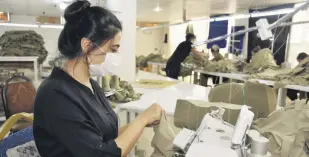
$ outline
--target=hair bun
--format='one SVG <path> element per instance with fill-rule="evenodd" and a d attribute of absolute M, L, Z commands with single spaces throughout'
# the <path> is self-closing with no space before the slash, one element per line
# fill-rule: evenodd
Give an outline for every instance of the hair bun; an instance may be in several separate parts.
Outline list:
<path fill-rule="evenodd" d="M 90 8 L 91 4 L 89 1 L 85 0 L 78 0 L 74 2 L 65 9 L 64 17 L 67 22 L 72 23 L 78 22 L 83 16 L 83 15 L 88 8 Z"/>

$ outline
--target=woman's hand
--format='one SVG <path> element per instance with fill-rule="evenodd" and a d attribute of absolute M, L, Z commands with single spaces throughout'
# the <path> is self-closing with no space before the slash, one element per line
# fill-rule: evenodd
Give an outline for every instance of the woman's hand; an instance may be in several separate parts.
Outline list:
<path fill-rule="evenodd" d="M 142 113 L 141 112 L 140 116 L 144 121 L 146 126 L 156 125 L 159 124 L 163 110 L 160 105 L 159 105 L 155 103 L 152 105 Z"/>

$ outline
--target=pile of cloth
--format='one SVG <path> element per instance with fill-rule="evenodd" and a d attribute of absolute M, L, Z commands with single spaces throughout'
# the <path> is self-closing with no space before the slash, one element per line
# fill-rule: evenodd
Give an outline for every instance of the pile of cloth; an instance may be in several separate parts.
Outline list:
<path fill-rule="evenodd" d="M 184 77 L 189 76 L 191 75 L 193 70 L 196 69 L 203 69 L 204 66 L 209 63 L 208 59 L 204 58 L 197 57 L 192 54 L 191 54 L 187 57 L 186 58 L 181 65 L 181 67 L 180 76 Z"/>
<path fill-rule="evenodd" d="M 309 84 L 309 57 L 307 57 L 298 65 L 293 69 L 288 72 L 284 73 L 277 74 L 275 77 L 277 85 L 286 85 L 290 84 L 297 85 L 308 86 Z"/>
<path fill-rule="evenodd" d="M 226 59 L 228 60 L 223 59 L 222 60 L 210 62 L 204 66 L 204 70 L 210 72 L 220 72 L 225 73 L 236 72 L 234 73 L 241 72 L 243 70 L 246 65 L 246 63 L 242 61 L 234 60 Z"/>
<path fill-rule="evenodd" d="M 266 48 L 258 51 L 257 53 L 253 54 L 251 62 L 244 67 L 243 72 L 249 74 L 255 74 L 263 72 L 267 69 L 273 69 L 275 70 L 279 68 L 277 65 L 275 60 L 270 49 Z"/>
<path fill-rule="evenodd" d="M 45 44 L 42 36 L 36 33 L 35 31 L 30 30 L 28 31 L 6 31 L 0 38 L 0 56 L 38 56 L 40 60 L 38 60 L 40 64 L 44 62 L 49 52 L 45 49 L 44 44 Z"/>
<path fill-rule="evenodd" d="M 307 157 L 308 155 L 309 124 L 308 120 L 309 114 L 309 106 L 304 103 L 306 102 L 301 101 L 297 101 L 292 104 L 288 105 L 284 108 L 276 111 L 270 114 L 267 118 L 259 119 L 253 122 L 252 128 L 260 132 L 264 136 L 269 139 L 268 149 L 271 153 L 273 157 Z"/>
<path fill-rule="evenodd" d="M 142 95 L 143 94 L 137 93 L 135 92 L 133 88 L 128 82 L 124 81 L 120 81 L 120 79 L 119 77 L 114 75 L 115 76 L 111 76 L 110 81 L 108 77 L 102 77 L 103 87 L 104 92 L 109 92 L 114 91 L 115 93 L 115 94 L 107 98 L 113 103 L 111 104 L 118 103 L 124 103 L 139 100 Z"/>
<path fill-rule="evenodd" d="M 158 54 L 150 53 L 152 54 L 150 54 L 147 56 L 146 57 L 142 55 L 137 57 L 136 58 L 136 66 L 142 68 L 146 68 L 148 66 L 148 62 L 162 63 L 166 63 L 167 61 L 162 55 Z"/>

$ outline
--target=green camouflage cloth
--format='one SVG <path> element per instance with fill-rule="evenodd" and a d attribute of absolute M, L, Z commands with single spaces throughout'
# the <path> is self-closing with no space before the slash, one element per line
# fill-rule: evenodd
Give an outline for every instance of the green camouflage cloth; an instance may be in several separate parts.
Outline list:
<path fill-rule="evenodd" d="M 180 76 L 184 77 L 189 76 L 191 75 L 193 70 L 196 69 L 203 69 L 203 68 L 209 61 L 207 59 L 194 56 L 193 54 L 190 54 L 183 62 L 181 66 Z"/>
<path fill-rule="evenodd" d="M 116 79 L 119 81 L 119 85 L 121 90 L 116 90 L 114 95 L 113 95 L 108 98 L 111 102 L 118 103 L 124 103 L 128 102 L 135 101 L 139 100 L 142 95 L 143 94 L 137 93 L 135 92 L 133 88 L 129 83 L 125 81 L 120 81 L 121 80 Z M 114 82 L 113 84 L 118 84 Z M 105 87 L 102 88 L 105 89 Z M 111 85 L 113 86 L 115 85 Z M 108 85 L 109 87 L 109 84 Z"/>
<path fill-rule="evenodd" d="M 45 44 L 42 36 L 36 33 L 35 31 L 30 30 L 28 31 L 6 31 L 0 38 L 0 56 L 38 56 L 40 60 L 38 60 L 40 64 L 44 62 L 48 54 L 47 50 L 45 49 L 44 44 Z"/>
<path fill-rule="evenodd" d="M 142 55 L 143 56 L 136 57 L 136 65 L 137 67 L 146 68 L 148 66 L 148 62 L 162 63 L 166 63 L 168 61 L 164 58 L 163 57 L 163 56 L 159 54 L 154 54 L 152 53 L 150 54 L 146 57 Z"/>
<path fill-rule="evenodd" d="M 258 51 L 257 53 L 253 54 L 251 62 L 245 66 L 244 71 L 242 72 L 250 74 L 254 74 L 262 72 L 266 69 L 277 69 L 278 67 L 270 49 L 266 48 Z"/>
<path fill-rule="evenodd" d="M 286 85 L 288 84 L 293 85 L 297 85 L 308 86 L 309 84 L 309 57 L 307 57 L 298 65 L 293 69 L 287 73 L 282 73 L 275 76 L 276 82 L 276 84 Z"/>

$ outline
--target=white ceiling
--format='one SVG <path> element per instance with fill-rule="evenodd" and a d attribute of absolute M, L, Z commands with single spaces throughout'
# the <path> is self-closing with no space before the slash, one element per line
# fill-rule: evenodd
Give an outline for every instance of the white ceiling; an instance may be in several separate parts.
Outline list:
<path fill-rule="evenodd" d="M 248 8 L 261 8 L 280 4 L 301 2 L 305 0 L 187 0 L 187 4 L 186 6 L 188 19 L 204 17 L 215 14 L 219 14 L 241 12 L 248 10 Z M 182 16 L 183 0 L 137 0 L 137 21 L 144 21 L 151 22 L 149 21 L 161 22 L 181 20 Z M 74 0 L 0 0 L 0 11 L 9 12 L 14 14 L 29 15 L 42 15 L 44 14 L 50 16 L 60 16 L 64 13 L 54 4 L 58 4 L 61 2 L 69 2 Z M 164 10 L 158 13 L 151 10 L 156 7 L 158 1 L 160 5 Z M 92 4 L 103 4 L 103 0 L 91 0 Z"/>
<path fill-rule="evenodd" d="M 302 2 L 305 0 L 187 0 L 186 4 L 187 14 L 187 19 L 197 18 L 204 17 L 208 17 L 209 15 L 222 14 L 226 14 L 238 12 L 246 12 L 250 8 L 263 8 L 277 5 L 282 4 Z M 183 0 L 137 0 L 137 5 L 138 21 L 173 21 L 182 20 L 183 14 L 182 16 Z M 151 9 L 155 8 L 158 2 L 159 2 L 161 8 L 165 9 L 161 12 L 155 12 Z"/>

